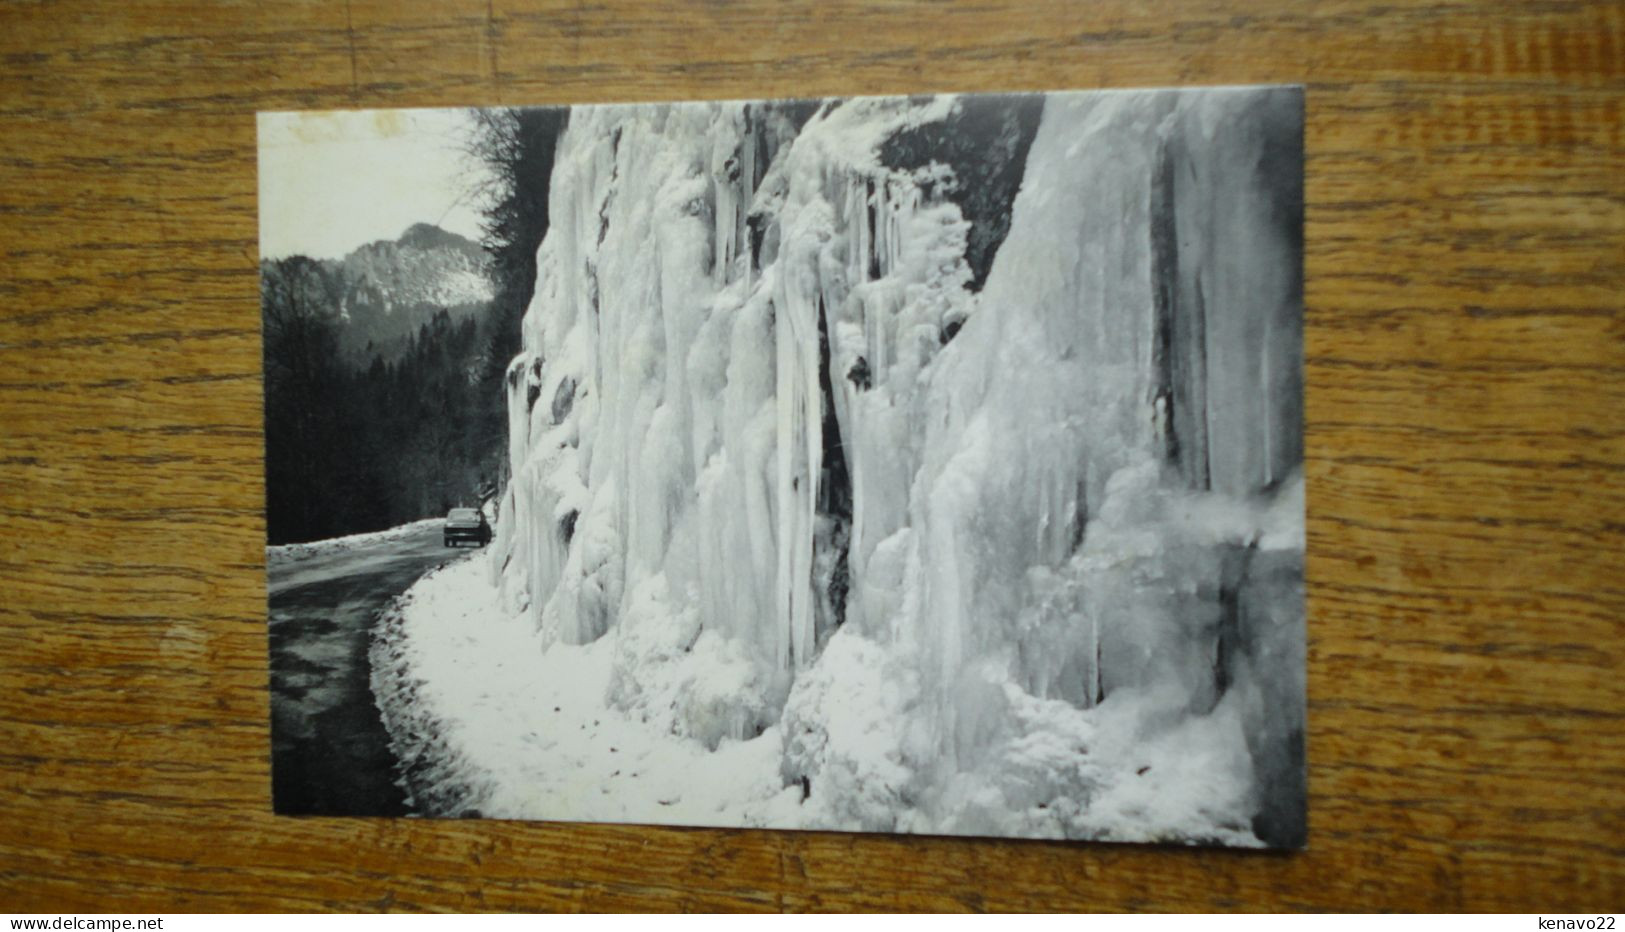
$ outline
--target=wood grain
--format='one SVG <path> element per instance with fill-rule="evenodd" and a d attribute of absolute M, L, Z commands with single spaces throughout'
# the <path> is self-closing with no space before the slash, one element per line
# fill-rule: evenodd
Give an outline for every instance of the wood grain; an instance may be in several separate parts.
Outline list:
<path fill-rule="evenodd" d="M 1243 909 L 1620 910 L 1625 900 L 1625 177 L 1621 156 L 1625 7 L 1615 2 L 1032 2 L 572 2 L 11 2 L 0 8 L 0 876 L 0 910 L 475 909 Z M 1308 84 L 1307 265 L 1311 832 L 1308 851 L 1288 856 L 1135 847 L 543 824 L 273 818 L 269 811 L 254 110 L 1250 83 Z"/>

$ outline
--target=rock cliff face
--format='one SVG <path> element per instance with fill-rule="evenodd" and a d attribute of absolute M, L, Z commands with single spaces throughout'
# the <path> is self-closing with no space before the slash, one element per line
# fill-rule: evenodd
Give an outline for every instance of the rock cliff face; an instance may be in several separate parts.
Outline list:
<path fill-rule="evenodd" d="M 914 831 L 1293 844 L 1303 839 L 1302 371 L 1301 336 L 1302 96 L 1294 89 L 576 108 L 558 148 L 536 294 L 508 377 L 512 474 L 491 567 L 512 607 L 527 607 L 545 639 L 572 644 L 616 638 L 611 703 L 709 745 L 761 736 L 782 742 L 782 778 L 803 787 L 806 825 Z"/>

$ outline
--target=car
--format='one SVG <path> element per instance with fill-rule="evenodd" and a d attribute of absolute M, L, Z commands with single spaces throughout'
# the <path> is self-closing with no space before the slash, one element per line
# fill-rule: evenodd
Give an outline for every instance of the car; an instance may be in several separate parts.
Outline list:
<path fill-rule="evenodd" d="M 472 543 L 478 546 L 484 546 L 490 542 L 492 535 L 491 527 L 482 511 L 475 508 L 453 508 L 447 514 L 443 530 L 443 540 L 446 547 L 458 546 L 464 543 Z"/>

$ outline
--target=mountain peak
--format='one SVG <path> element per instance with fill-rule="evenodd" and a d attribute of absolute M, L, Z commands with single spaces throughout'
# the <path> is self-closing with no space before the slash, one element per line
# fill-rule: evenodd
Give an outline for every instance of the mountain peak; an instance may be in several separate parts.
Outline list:
<path fill-rule="evenodd" d="M 357 350 L 372 344 L 381 348 L 408 336 L 441 309 L 450 311 L 454 320 L 475 312 L 492 297 L 488 258 L 481 246 L 462 236 L 429 223 L 416 223 L 407 228 L 397 240 L 379 240 L 357 249 L 335 264 L 345 285 L 338 312 L 349 322 L 344 332 L 347 345 Z"/>
<path fill-rule="evenodd" d="M 429 249 L 450 247 L 465 251 L 478 248 L 477 244 L 460 235 L 426 222 L 419 222 L 408 227 L 397 240 L 398 245 Z"/>

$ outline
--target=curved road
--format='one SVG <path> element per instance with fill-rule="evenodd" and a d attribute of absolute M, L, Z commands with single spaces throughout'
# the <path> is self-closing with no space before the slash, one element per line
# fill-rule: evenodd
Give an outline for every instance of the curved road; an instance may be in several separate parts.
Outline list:
<path fill-rule="evenodd" d="M 274 810 L 280 814 L 393 816 L 408 812 L 403 792 L 394 784 L 394 759 L 370 688 L 368 656 L 370 630 L 380 611 L 426 572 L 456 557 L 456 551 L 444 549 L 439 524 L 428 524 L 403 536 L 337 546 L 334 550 L 293 561 L 278 561 L 268 566 Z"/>

